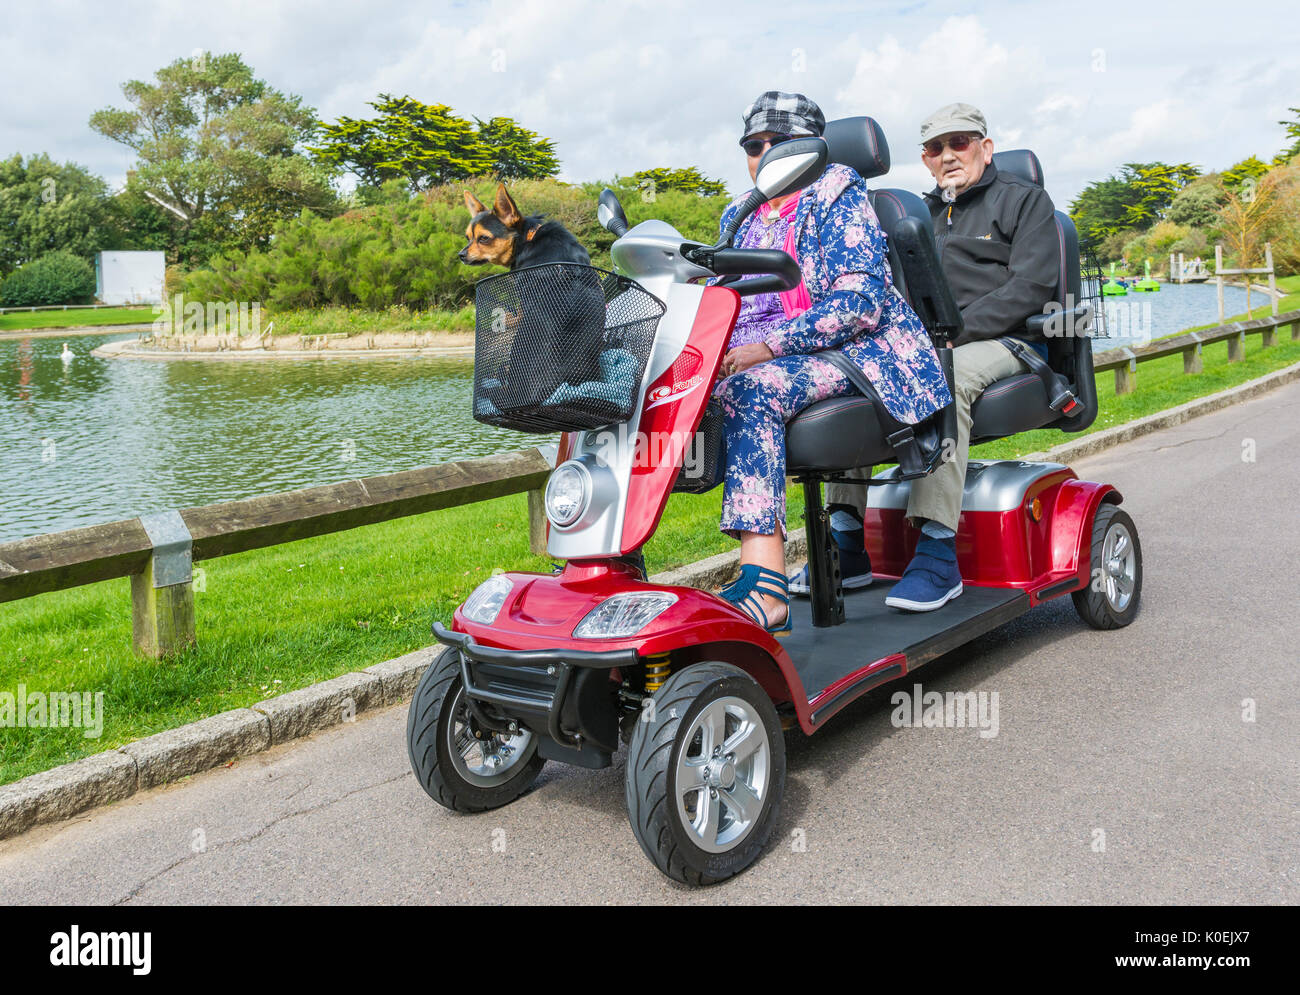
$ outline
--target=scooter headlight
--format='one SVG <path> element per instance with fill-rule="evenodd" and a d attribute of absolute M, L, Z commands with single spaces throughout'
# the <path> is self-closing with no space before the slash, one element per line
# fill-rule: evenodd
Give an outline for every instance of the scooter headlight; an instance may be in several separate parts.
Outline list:
<path fill-rule="evenodd" d="M 477 587 L 464 604 L 461 610 L 463 615 L 473 621 L 483 624 L 490 624 L 494 622 L 513 586 L 511 581 L 505 575 L 496 575 L 487 579 Z"/>
<path fill-rule="evenodd" d="M 659 591 L 618 593 L 605 600 L 585 616 L 575 629 L 573 635 L 579 638 L 606 639 L 634 636 L 679 599 L 675 594 Z"/>
<path fill-rule="evenodd" d="M 580 462 L 572 460 L 563 463 L 553 471 L 548 480 L 545 491 L 545 503 L 548 516 L 556 527 L 564 528 L 572 525 L 580 519 L 590 502 L 592 493 L 591 472 Z"/>

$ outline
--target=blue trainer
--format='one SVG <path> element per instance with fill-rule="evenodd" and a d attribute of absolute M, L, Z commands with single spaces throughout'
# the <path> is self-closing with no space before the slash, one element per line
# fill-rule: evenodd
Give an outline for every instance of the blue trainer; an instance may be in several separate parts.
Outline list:
<path fill-rule="evenodd" d="M 939 539 L 923 535 L 917 545 L 915 554 L 901 578 L 894 586 L 884 601 L 888 606 L 914 612 L 933 611 L 961 594 L 963 586 L 955 552 L 955 538 Z"/>

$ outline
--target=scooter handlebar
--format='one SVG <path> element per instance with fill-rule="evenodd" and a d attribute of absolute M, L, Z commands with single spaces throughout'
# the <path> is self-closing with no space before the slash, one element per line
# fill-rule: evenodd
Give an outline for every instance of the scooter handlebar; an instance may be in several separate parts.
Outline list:
<path fill-rule="evenodd" d="M 701 246 L 685 249 L 683 256 L 721 276 L 743 276 L 747 274 L 767 274 L 724 284 L 744 296 L 760 293 L 790 291 L 802 282 L 802 273 L 791 255 L 777 249 L 713 248 Z"/>

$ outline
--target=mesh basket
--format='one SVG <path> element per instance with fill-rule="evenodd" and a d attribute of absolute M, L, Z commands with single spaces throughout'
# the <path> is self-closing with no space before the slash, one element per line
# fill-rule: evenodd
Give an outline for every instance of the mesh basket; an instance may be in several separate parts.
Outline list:
<path fill-rule="evenodd" d="M 1082 253 L 1080 302 L 1090 305 L 1092 316 L 1088 333 L 1089 338 L 1109 338 L 1110 334 L 1102 288 L 1105 277 L 1093 249 L 1085 246 Z"/>
<path fill-rule="evenodd" d="M 541 433 L 590 429 L 628 420 L 634 410 L 659 319 L 665 311 L 663 303 L 629 278 L 581 264 L 555 263 L 525 268 L 479 281 L 476 286 L 476 330 L 474 384 L 474 418 L 482 423 L 528 432 Z"/>

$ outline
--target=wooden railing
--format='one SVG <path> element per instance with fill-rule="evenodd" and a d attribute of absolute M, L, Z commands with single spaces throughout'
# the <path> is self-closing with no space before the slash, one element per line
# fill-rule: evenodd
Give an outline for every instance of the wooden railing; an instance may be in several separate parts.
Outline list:
<path fill-rule="evenodd" d="M 521 492 L 529 493 L 530 542 L 533 552 L 545 553 L 545 520 L 541 490 L 551 469 L 551 457 L 538 448 L 524 450 L 283 493 L 272 494 L 32 537 L 0 545 L 0 603 L 129 575 L 132 579 L 133 641 L 137 652 L 154 658 L 168 655 L 195 643 L 191 563 Z"/>
<path fill-rule="evenodd" d="M 1202 346 L 1225 340 L 1228 344 L 1228 361 L 1235 362 L 1243 359 L 1246 334 L 1262 334 L 1264 347 L 1275 345 L 1279 328 L 1290 324 L 1292 340 L 1300 339 L 1300 310 L 1266 318 L 1230 323 L 1199 331 L 1189 332 L 1140 347 L 1111 349 L 1094 354 L 1094 371 L 1114 370 L 1115 376 L 1115 391 L 1119 396 L 1135 391 L 1138 363 L 1180 353 L 1183 357 L 1184 373 L 1199 373 L 1203 369 Z"/>

